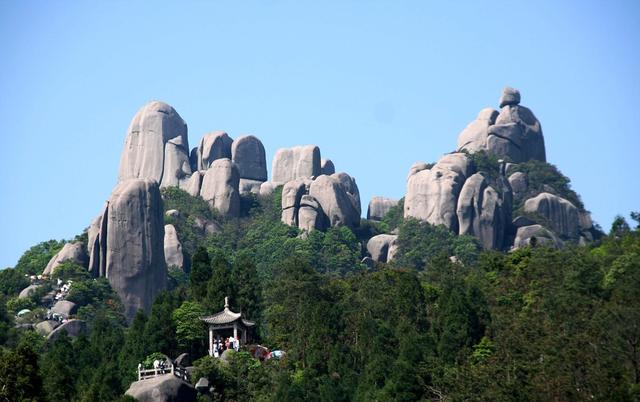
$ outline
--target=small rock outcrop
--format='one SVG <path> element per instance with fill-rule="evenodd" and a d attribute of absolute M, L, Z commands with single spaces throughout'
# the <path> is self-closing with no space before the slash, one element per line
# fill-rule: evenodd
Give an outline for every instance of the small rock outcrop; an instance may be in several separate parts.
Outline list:
<path fill-rule="evenodd" d="M 60 315 L 64 318 L 68 318 L 69 316 L 73 315 L 77 312 L 78 306 L 74 303 L 70 301 L 66 300 L 58 300 L 51 309 L 51 313 L 56 313 Z"/>
<path fill-rule="evenodd" d="M 377 221 L 381 221 L 391 208 L 395 207 L 399 202 L 396 200 L 384 197 L 377 196 L 373 197 L 369 203 L 367 213 L 367 219 Z"/>
<path fill-rule="evenodd" d="M 515 172 L 509 176 L 508 180 L 512 190 L 513 196 L 514 201 L 518 201 L 523 199 L 526 194 L 528 190 L 528 178 L 526 173 L 520 172 Z"/>
<path fill-rule="evenodd" d="M 321 175 L 321 159 L 320 150 L 317 146 L 311 145 L 305 146 L 298 146 L 291 148 L 284 148 L 277 151 L 273 159 L 272 168 L 272 182 L 279 184 L 283 184 L 289 181 L 299 178 L 313 178 Z"/>
<path fill-rule="evenodd" d="M 306 194 L 301 197 L 300 204 L 297 215 L 298 227 L 305 232 L 309 232 L 316 229 L 320 230 L 324 228 L 324 214 L 319 202 L 312 196 Z"/>
<path fill-rule="evenodd" d="M 374 261 L 385 263 L 391 261 L 396 252 L 395 250 L 397 247 L 396 243 L 398 236 L 389 234 L 381 234 L 372 237 L 367 243 L 367 251 Z"/>
<path fill-rule="evenodd" d="M 217 209 L 222 215 L 233 217 L 238 217 L 240 213 L 239 172 L 236 165 L 229 159 L 223 158 L 214 160 L 211 166 L 206 172 L 202 181 L 202 186 L 200 191 L 200 195 L 211 207 Z"/>
<path fill-rule="evenodd" d="M 282 212 L 281 219 L 283 223 L 292 226 L 298 226 L 298 213 L 302 196 L 308 193 L 311 182 L 311 179 L 300 178 L 286 182 L 282 189 L 281 204 Z"/>
<path fill-rule="evenodd" d="M 232 157 L 231 149 L 233 141 L 225 131 L 215 131 L 205 134 L 200 141 L 199 146 L 191 151 L 191 163 L 193 171 L 205 171 L 212 165 L 213 161 L 224 158 L 231 159 Z"/>
<path fill-rule="evenodd" d="M 520 227 L 517 230 L 513 246 L 514 249 L 525 247 L 525 246 L 534 244 L 533 238 L 535 238 L 535 244 L 541 245 L 542 244 L 549 244 L 559 249 L 562 245 L 562 242 L 555 233 L 538 224 Z"/>
<path fill-rule="evenodd" d="M 42 287 L 42 285 L 36 284 L 32 284 L 20 291 L 19 295 L 18 296 L 19 299 L 31 297 L 30 296 L 37 292 L 38 289 Z"/>
<path fill-rule="evenodd" d="M 35 328 L 36 332 L 42 336 L 47 336 L 61 324 L 57 321 L 53 320 L 47 320 L 45 321 L 39 322 L 39 323 L 35 325 Z"/>
<path fill-rule="evenodd" d="M 66 243 L 60 251 L 54 255 L 47 265 L 42 275 L 51 275 L 59 265 L 67 261 L 75 263 L 85 268 L 88 266 L 89 260 L 84 244 L 77 242 L 73 243 Z"/>
<path fill-rule="evenodd" d="M 176 230 L 174 226 L 168 223 L 164 228 L 164 250 L 165 260 L 167 268 L 173 267 L 180 269 L 184 269 L 184 257 L 181 244 L 178 238 Z"/>
<path fill-rule="evenodd" d="M 133 382 L 125 393 L 130 396 L 141 402 L 195 402 L 197 399 L 197 391 L 193 386 L 172 374 L 165 374 L 156 377 L 139 381 Z"/>
<path fill-rule="evenodd" d="M 327 175 L 331 175 L 335 173 L 336 172 L 334 164 L 331 159 L 321 159 L 321 174 Z"/>
<path fill-rule="evenodd" d="M 186 123 L 172 107 L 165 103 L 157 101 L 153 101 L 143 106 L 135 115 L 129 127 L 120 163 L 119 174 L 119 181 L 124 181 L 130 179 L 152 179 L 159 183 L 161 187 L 176 186 L 191 174 L 191 168 L 189 160 L 187 129 Z"/>
<path fill-rule="evenodd" d="M 493 125 L 498 115 L 498 112 L 492 108 L 486 108 L 481 110 L 475 120 L 468 125 L 460 134 L 458 138 L 458 150 L 466 150 L 470 152 L 475 152 L 487 149 L 488 128 Z"/>

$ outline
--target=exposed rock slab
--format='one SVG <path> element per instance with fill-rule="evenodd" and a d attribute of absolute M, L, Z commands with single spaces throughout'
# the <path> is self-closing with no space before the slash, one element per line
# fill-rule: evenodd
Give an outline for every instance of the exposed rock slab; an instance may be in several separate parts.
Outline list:
<path fill-rule="evenodd" d="M 536 238 L 536 244 L 549 244 L 556 248 L 560 248 L 562 246 L 562 242 L 555 233 L 540 225 L 534 225 L 526 226 L 518 228 L 514 242 L 513 248 L 517 249 L 532 244 L 532 238 Z"/>
<path fill-rule="evenodd" d="M 51 275 L 59 265 L 67 261 L 75 263 L 85 268 L 88 266 L 89 260 L 85 247 L 82 243 L 78 242 L 73 243 L 66 243 L 60 251 L 54 255 L 47 265 L 42 275 Z"/>
<path fill-rule="evenodd" d="M 156 377 L 139 381 L 133 382 L 125 393 L 141 402 L 195 402 L 197 398 L 197 391 L 193 386 L 172 374 L 165 374 Z"/>

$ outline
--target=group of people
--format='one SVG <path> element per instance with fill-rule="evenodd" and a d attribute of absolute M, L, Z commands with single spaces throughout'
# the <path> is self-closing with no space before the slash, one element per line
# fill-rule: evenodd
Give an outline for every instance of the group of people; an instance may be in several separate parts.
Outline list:
<path fill-rule="evenodd" d="M 223 339 L 219 337 L 214 341 L 213 348 L 213 353 L 214 357 L 218 358 L 224 351 L 229 349 L 233 349 L 237 352 L 240 348 L 240 339 L 231 336 Z"/>

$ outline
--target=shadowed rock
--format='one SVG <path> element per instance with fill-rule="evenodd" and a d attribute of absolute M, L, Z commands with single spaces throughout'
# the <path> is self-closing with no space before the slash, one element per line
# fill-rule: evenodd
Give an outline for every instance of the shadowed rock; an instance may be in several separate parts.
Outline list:
<path fill-rule="evenodd" d="M 263 144 L 259 139 L 251 135 L 242 136 L 233 141 L 231 149 L 232 160 L 238 168 L 239 174 L 241 179 L 248 179 L 256 181 L 263 182 L 267 180 L 267 173 L 265 151 Z"/>
<path fill-rule="evenodd" d="M 224 158 L 231 159 L 232 157 L 231 149 L 233 141 L 225 131 L 215 131 L 205 134 L 201 139 L 199 145 L 192 153 L 192 163 L 196 165 L 198 171 L 204 171 L 208 169 L 215 160 Z"/>
<path fill-rule="evenodd" d="M 540 225 L 534 225 L 526 226 L 518 228 L 515 238 L 513 248 L 516 249 L 532 244 L 532 238 L 536 239 L 535 243 L 540 245 L 543 244 L 549 244 L 556 248 L 560 248 L 562 246 L 562 242 L 556 234 Z"/>
<path fill-rule="evenodd" d="M 334 164 L 331 159 L 321 159 L 321 174 L 327 175 L 331 175 L 335 173 L 335 168 Z"/>
<path fill-rule="evenodd" d="M 53 330 L 47 337 L 47 342 L 55 342 L 62 333 L 63 331 L 66 332 L 69 337 L 74 338 L 81 334 L 86 333 L 87 329 L 85 321 L 80 320 L 76 319 L 72 319 L 64 323 Z"/>
<path fill-rule="evenodd" d="M 312 181 L 309 190 L 309 194 L 317 200 L 325 215 L 330 226 L 344 226 L 355 227 L 359 226 L 360 216 L 359 208 L 356 208 L 355 202 L 359 200 L 359 194 L 354 181 L 345 186 L 346 179 L 338 175 L 332 175 L 330 176 L 322 175 Z M 350 190 L 356 193 L 348 192 Z"/>
<path fill-rule="evenodd" d="M 395 246 L 398 236 L 396 235 L 385 234 L 381 234 L 372 237 L 367 243 L 366 247 L 368 252 L 371 256 L 374 261 L 386 263 L 386 262 L 390 261 L 389 256 L 389 251 L 392 246 Z"/>

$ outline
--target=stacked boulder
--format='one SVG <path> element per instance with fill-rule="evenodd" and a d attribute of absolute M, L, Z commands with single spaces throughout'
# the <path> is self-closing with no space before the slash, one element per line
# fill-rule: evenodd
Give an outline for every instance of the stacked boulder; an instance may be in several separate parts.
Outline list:
<path fill-rule="evenodd" d="M 500 99 L 501 112 L 488 108 L 482 110 L 475 121 L 469 124 L 458 137 L 458 152 L 445 155 L 432 167 L 422 162 L 415 163 L 409 171 L 404 207 L 404 216 L 418 219 L 434 225 L 444 225 L 455 233 L 473 235 L 485 249 L 504 249 L 521 247 L 532 242 L 533 237 L 539 243 L 548 243 L 558 247 L 566 240 L 582 242 L 592 239 L 593 226 L 589 214 L 553 192 L 551 187 L 545 186 L 549 191 L 531 195 L 528 178 L 525 173 L 516 171 L 508 176 L 506 172 L 516 170 L 519 163 L 534 160 L 545 162 L 546 155 L 540 123 L 529 109 L 520 105 L 520 92 L 507 86 Z M 478 171 L 469 153 L 484 151 L 501 159 L 500 173 L 498 177 L 490 177 L 486 172 Z M 514 202 L 521 206 L 518 216 L 512 219 Z"/>
<path fill-rule="evenodd" d="M 272 182 L 262 183 L 261 194 L 268 193 L 278 185 L 283 185 L 281 202 L 282 212 L 282 221 L 288 225 L 295 226 L 307 231 L 335 226 L 358 227 L 361 212 L 359 191 L 355 179 L 345 173 L 334 173 L 335 167 L 331 161 L 321 159 L 318 146 L 308 145 L 284 149 L 279 149 L 274 156 Z"/>
<path fill-rule="evenodd" d="M 376 196 L 371 199 L 369 203 L 367 213 L 367 220 L 381 221 L 386 215 L 390 209 L 398 205 L 398 201 L 390 198 Z"/>
<path fill-rule="evenodd" d="M 506 86 L 500 99 L 500 112 L 489 108 L 481 111 L 475 121 L 471 122 L 460 134 L 458 138 L 458 151 L 466 150 L 472 152 L 484 150 L 514 163 L 519 163 L 534 159 L 541 161 L 546 161 L 546 155 L 543 135 L 540 123 L 530 109 L 520 105 L 520 91 Z"/>

